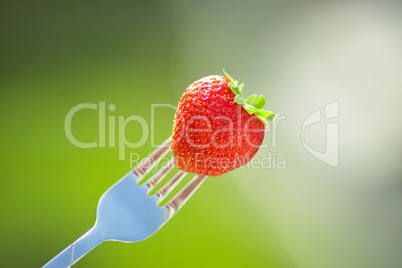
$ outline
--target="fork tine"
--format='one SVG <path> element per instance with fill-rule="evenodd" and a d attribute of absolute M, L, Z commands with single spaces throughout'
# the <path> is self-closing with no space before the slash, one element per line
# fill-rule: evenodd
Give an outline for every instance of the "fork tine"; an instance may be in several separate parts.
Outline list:
<path fill-rule="evenodd" d="M 179 170 L 179 171 L 163 188 L 157 192 L 157 196 L 158 196 L 157 202 L 158 204 L 174 189 L 187 174 L 188 173 L 181 170 Z"/>
<path fill-rule="evenodd" d="M 156 187 L 165 176 L 168 173 L 174 168 L 174 164 L 172 158 L 171 160 L 155 174 L 146 182 L 146 184 L 148 187 L 148 194 Z"/>
<path fill-rule="evenodd" d="M 155 165 L 159 163 L 163 156 L 167 154 L 167 153 L 170 149 L 171 136 L 165 141 L 146 158 L 141 161 L 133 170 L 133 172 L 136 176 L 137 183 L 149 173 L 149 172 Z"/>
<path fill-rule="evenodd" d="M 166 208 L 170 209 L 174 213 L 178 211 L 185 203 L 198 188 L 205 180 L 207 177 L 206 175 L 202 175 L 198 174 L 174 197 L 171 201 L 166 204 Z"/>

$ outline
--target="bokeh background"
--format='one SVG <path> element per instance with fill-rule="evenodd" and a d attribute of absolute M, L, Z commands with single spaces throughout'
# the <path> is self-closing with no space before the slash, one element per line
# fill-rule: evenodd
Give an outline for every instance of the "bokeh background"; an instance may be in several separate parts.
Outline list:
<path fill-rule="evenodd" d="M 63 124 L 68 111 L 78 103 L 115 104 L 115 111 L 107 111 L 106 116 L 125 116 L 138 115 L 151 122 L 151 104 L 177 104 L 183 91 L 192 81 L 210 74 L 221 74 L 224 67 L 233 76 L 246 84 L 245 92 L 265 94 L 269 109 L 286 116 L 277 126 L 276 147 L 272 146 L 272 135 L 268 132 L 265 142 L 269 146 L 259 152 L 258 157 L 268 156 L 269 151 L 286 160 L 286 168 L 243 168 L 217 178 L 209 178 L 191 200 L 167 225 L 146 241 L 131 244 L 108 242 L 99 246 L 77 263 L 76 267 L 280 267 L 316 268 L 361 267 L 402 267 L 402 206 L 400 101 L 402 96 L 402 5 L 400 1 L 304 1 L 298 0 L 236 1 L 0 1 L 0 135 L 1 157 L 0 206 L 0 258 L 2 267 L 40 267 L 91 227 L 94 222 L 97 202 L 102 193 L 130 169 L 129 152 L 145 157 L 153 150 L 150 139 L 139 149 L 127 149 L 125 160 L 120 160 L 118 147 L 83 149 L 72 145 L 66 137 Z M 301 137 L 301 124 L 313 112 L 336 100 L 339 100 L 339 117 L 330 122 L 339 122 L 339 166 L 332 167 L 316 159 L 303 148 Z M 96 141 L 98 136 L 98 111 L 87 110 L 73 118 L 73 134 L 82 142 Z M 158 144 L 171 134 L 174 110 L 156 110 L 155 140 Z M 307 128 L 305 140 L 308 145 L 323 152 L 325 146 L 325 121 Z M 126 138 L 132 142 L 140 140 L 140 125 L 133 123 L 126 128 Z"/>

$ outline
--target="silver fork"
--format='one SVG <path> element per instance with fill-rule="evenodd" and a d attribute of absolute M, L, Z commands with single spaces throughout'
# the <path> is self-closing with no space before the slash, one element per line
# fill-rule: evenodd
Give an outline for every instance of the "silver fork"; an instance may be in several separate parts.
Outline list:
<path fill-rule="evenodd" d="M 174 197 L 163 207 L 159 206 L 160 202 L 164 200 L 167 196 L 188 173 L 181 171 L 176 173 L 162 189 L 155 194 L 151 196 L 150 193 L 174 167 L 173 161 L 171 160 L 151 177 L 145 184 L 139 184 L 146 175 L 162 158 L 169 150 L 171 137 L 160 146 L 125 176 L 116 183 L 103 194 L 98 203 L 96 221 L 92 228 L 42 267 L 49 268 L 55 267 L 60 268 L 69 267 L 75 263 L 87 253 L 101 243 L 107 241 L 136 242 L 148 238 L 161 228 L 185 203 L 207 177 L 203 175 L 197 175 Z"/>

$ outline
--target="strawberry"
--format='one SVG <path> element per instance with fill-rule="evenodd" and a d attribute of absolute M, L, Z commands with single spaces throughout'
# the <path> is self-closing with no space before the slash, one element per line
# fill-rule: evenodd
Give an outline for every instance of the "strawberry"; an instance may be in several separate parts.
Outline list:
<path fill-rule="evenodd" d="M 175 165 L 183 171 L 213 176 L 221 175 L 246 164 L 256 153 L 261 145 L 264 138 L 264 131 L 267 120 L 273 120 L 278 116 L 261 108 L 266 104 L 263 96 L 252 95 L 246 101 L 242 97 L 243 84 L 239 85 L 229 75 L 224 72 L 226 76 L 213 75 L 202 78 L 191 84 L 184 93 L 178 106 L 175 116 L 171 146 L 171 151 Z"/>

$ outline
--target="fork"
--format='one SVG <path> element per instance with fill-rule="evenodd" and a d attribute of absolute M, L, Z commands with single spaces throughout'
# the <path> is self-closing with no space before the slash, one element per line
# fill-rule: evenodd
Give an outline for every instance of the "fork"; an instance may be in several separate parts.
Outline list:
<path fill-rule="evenodd" d="M 161 185 L 161 181 L 174 167 L 173 160 L 171 160 L 159 170 L 145 183 L 141 183 L 152 168 L 166 155 L 169 150 L 171 138 L 170 137 L 146 158 L 140 162 L 137 166 L 105 192 L 98 202 L 96 220 L 92 228 L 43 266 L 45 268 L 60 268 L 69 267 L 75 263 L 87 253 L 100 244 L 106 241 L 137 242 L 148 238 L 156 232 L 179 211 L 185 203 L 208 176 L 202 175 L 195 175 L 189 183 L 174 197 L 165 205 L 161 207 L 159 205 L 187 174 L 187 172 L 179 171 L 155 194 L 151 195 L 150 193 L 156 186 Z"/>

